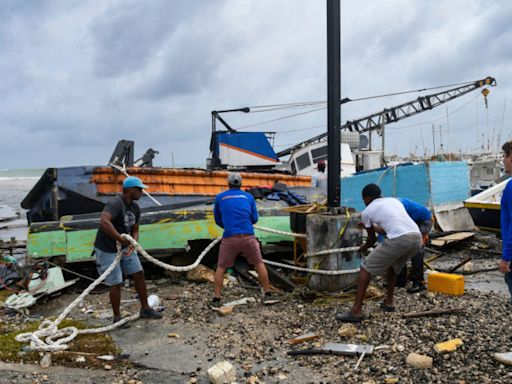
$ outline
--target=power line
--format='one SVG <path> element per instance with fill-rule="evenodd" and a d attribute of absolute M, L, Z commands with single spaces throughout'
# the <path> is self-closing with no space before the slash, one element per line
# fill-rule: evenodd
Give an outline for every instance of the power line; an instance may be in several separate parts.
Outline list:
<path fill-rule="evenodd" d="M 240 130 L 256 126 L 267 124 L 273 122 L 290 118 L 297 116 L 308 114 L 314 112 L 321 110 L 325 110 L 327 108 L 325 107 L 320 107 L 322 108 L 318 108 L 308 111 L 302 112 L 273 119 L 256 123 L 236 128 L 238 129 L 236 130 Z"/>

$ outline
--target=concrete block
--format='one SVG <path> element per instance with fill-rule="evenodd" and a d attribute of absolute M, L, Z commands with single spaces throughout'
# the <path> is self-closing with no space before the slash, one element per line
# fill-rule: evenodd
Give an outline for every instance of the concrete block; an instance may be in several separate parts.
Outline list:
<path fill-rule="evenodd" d="M 229 362 L 225 361 L 221 361 L 208 369 L 207 373 L 210 380 L 213 384 L 229 384 L 236 381 L 236 371 L 234 367 Z"/>
<path fill-rule="evenodd" d="M 350 211 L 350 215 L 344 214 L 335 215 L 327 214 L 308 214 L 306 221 L 306 229 L 308 241 L 307 250 L 309 254 L 325 250 L 343 248 L 356 246 L 362 244 L 362 231 L 357 228 L 357 223 L 361 220 L 360 213 Z M 313 268 L 327 270 L 346 270 L 359 269 L 361 262 L 361 255 L 356 251 L 350 252 L 343 252 L 326 255 L 316 256 L 310 256 L 306 259 L 308 268 Z M 318 291 L 339 291 L 354 285 L 357 281 L 358 277 L 358 273 L 330 276 L 325 275 L 313 274 L 308 284 L 309 288 Z"/>

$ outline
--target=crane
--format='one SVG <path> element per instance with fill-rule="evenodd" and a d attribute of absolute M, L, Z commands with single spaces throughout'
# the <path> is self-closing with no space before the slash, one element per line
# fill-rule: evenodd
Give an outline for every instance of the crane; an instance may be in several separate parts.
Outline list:
<path fill-rule="evenodd" d="M 384 109 L 380 112 L 369 115 L 355 120 L 349 121 L 340 126 L 340 130 L 356 131 L 362 133 L 380 129 L 387 124 L 396 122 L 415 115 L 432 109 L 482 87 L 487 86 L 497 86 L 495 78 L 491 77 L 487 77 L 484 79 L 476 81 L 444 91 L 429 95 L 421 96 L 414 100 L 399 105 Z M 327 133 L 323 133 L 312 138 L 292 146 L 277 153 L 277 157 L 283 157 L 294 153 L 295 151 L 308 145 L 318 143 L 327 140 Z M 350 101 L 350 99 L 344 99 L 342 102 Z"/>

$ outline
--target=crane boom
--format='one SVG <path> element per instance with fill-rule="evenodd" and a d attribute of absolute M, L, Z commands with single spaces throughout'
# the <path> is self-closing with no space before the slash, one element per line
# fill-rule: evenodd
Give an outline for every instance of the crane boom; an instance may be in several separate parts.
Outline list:
<path fill-rule="evenodd" d="M 430 95 L 420 96 L 415 100 L 389 108 L 384 109 L 383 111 L 366 116 L 355 120 L 349 121 L 340 126 L 340 130 L 356 131 L 361 133 L 378 129 L 382 126 L 387 124 L 396 122 L 434 108 L 454 99 L 487 85 L 492 86 L 496 86 L 496 80 L 492 77 L 488 77 L 478 81 Z M 278 158 L 289 155 L 298 149 L 306 145 L 323 141 L 327 139 L 327 133 L 323 133 L 319 135 L 288 148 L 277 153 Z"/>

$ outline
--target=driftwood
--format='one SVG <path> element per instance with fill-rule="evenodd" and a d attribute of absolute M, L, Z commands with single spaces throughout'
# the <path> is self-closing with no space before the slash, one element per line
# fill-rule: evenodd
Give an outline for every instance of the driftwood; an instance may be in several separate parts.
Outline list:
<path fill-rule="evenodd" d="M 449 308 L 447 309 L 436 309 L 427 311 L 423 311 L 406 313 L 401 316 L 404 318 L 423 317 L 430 316 L 435 316 L 439 315 L 450 314 L 459 313 L 464 311 L 464 308 Z"/>

